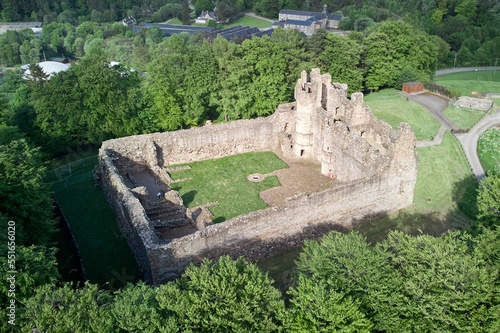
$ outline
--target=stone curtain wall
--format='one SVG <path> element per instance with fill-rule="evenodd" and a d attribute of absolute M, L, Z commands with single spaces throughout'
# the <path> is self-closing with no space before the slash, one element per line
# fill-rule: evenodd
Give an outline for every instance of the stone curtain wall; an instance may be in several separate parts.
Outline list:
<path fill-rule="evenodd" d="M 101 148 L 99 152 L 99 160 L 101 185 L 109 203 L 116 215 L 118 225 L 122 234 L 126 239 L 142 272 L 145 279 L 149 284 L 154 281 L 153 272 L 150 266 L 150 260 L 149 256 L 151 249 L 149 245 L 158 241 L 158 237 L 154 234 L 152 226 L 148 221 L 144 207 L 140 203 L 139 199 L 134 196 L 131 190 L 125 183 L 114 164 L 111 156 L 109 156 L 110 151 Z"/>
<path fill-rule="evenodd" d="M 275 149 L 277 143 L 274 139 L 275 121 L 275 115 L 270 117 L 247 120 L 243 120 L 227 123 L 177 131 L 134 136 L 107 141 L 103 143 L 103 148 L 119 152 L 124 157 L 138 164 L 144 164 L 144 160 L 154 161 L 146 164 L 153 170 L 154 164 L 164 166 L 187 163 L 222 157 L 255 151 L 270 151 Z"/>
<path fill-rule="evenodd" d="M 346 184 L 320 192 L 293 198 L 284 205 L 242 215 L 219 224 L 211 225 L 205 229 L 184 237 L 175 239 L 168 243 L 152 248 L 150 254 L 151 268 L 155 277 L 154 283 L 161 283 L 178 277 L 191 262 L 196 263 L 205 258 L 217 259 L 221 255 L 227 254 L 233 257 L 244 256 L 252 260 L 259 260 L 276 254 L 284 250 L 298 245 L 305 239 L 318 237 L 327 230 L 345 230 L 377 217 L 397 210 L 400 202 L 398 179 L 388 176 L 375 176 L 369 178 Z"/>

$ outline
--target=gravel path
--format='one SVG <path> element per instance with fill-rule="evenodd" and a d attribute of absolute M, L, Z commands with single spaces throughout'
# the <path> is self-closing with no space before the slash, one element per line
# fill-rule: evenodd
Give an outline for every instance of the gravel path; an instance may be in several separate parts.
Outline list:
<path fill-rule="evenodd" d="M 448 100 L 440 96 L 429 93 L 421 93 L 423 94 L 409 95 L 408 96 L 409 99 L 423 106 L 428 110 L 447 128 L 451 130 L 458 130 L 459 128 L 450 120 L 442 113 L 448 106 Z"/>

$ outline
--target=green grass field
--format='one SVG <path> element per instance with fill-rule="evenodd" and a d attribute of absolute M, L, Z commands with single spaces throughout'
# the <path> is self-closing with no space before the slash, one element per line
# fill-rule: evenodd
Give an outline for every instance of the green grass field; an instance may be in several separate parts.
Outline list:
<path fill-rule="evenodd" d="M 489 129 L 481 135 L 478 141 L 478 146 L 477 150 L 482 165 L 486 173 L 493 173 L 500 174 L 500 130 L 492 128 Z"/>
<path fill-rule="evenodd" d="M 249 16 L 245 15 L 240 18 L 227 24 L 223 24 L 223 28 L 227 28 L 239 25 L 244 26 L 255 27 L 260 28 L 264 28 L 272 26 L 273 23 L 263 20 Z"/>
<path fill-rule="evenodd" d="M 221 222 L 239 215 L 269 207 L 259 197 L 259 193 L 267 189 L 281 185 L 276 176 L 267 177 L 263 182 L 251 182 L 247 180 L 247 176 L 255 173 L 266 174 L 279 169 L 287 168 L 288 166 L 272 152 L 262 152 L 258 153 L 248 153 L 221 158 L 189 163 L 192 169 L 170 173 L 173 179 L 190 178 L 193 179 L 171 184 L 172 188 L 180 193 L 185 205 L 190 208 L 216 201 L 220 203 L 209 208 L 213 215 L 215 223 Z"/>
<path fill-rule="evenodd" d="M 177 19 L 174 19 L 168 22 L 167 24 L 174 25 L 182 25 L 182 21 L 176 18 Z"/>
<path fill-rule="evenodd" d="M 365 95 L 364 100 L 365 104 L 369 106 L 371 111 L 378 119 L 386 122 L 391 125 L 393 129 L 397 129 L 400 122 L 405 122 L 409 123 L 415 133 L 418 140 L 427 140 L 432 136 L 436 135 L 441 125 L 427 109 L 420 105 L 414 102 L 405 100 L 402 96 L 397 94 L 398 90 L 394 89 L 386 89 L 378 92 Z"/>
<path fill-rule="evenodd" d="M 459 142 L 447 131 L 441 145 L 417 149 L 418 159 L 418 173 L 414 196 L 414 205 L 402 210 L 362 225 L 354 229 L 363 234 L 371 244 L 384 240 L 391 230 L 400 230 L 406 233 L 417 235 L 421 232 L 437 236 L 450 229 L 461 228 L 467 228 L 477 212 L 475 204 L 477 182 L 471 172 Z M 275 280 L 275 286 L 283 292 L 292 284 L 297 271 L 294 261 L 298 258 L 302 248 L 296 248 L 257 263 L 260 268 L 268 272 L 270 277 Z"/>
<path fill-rule="evenodd" d="M 462 91 L 462 95 L 467 96 L 478 97 L 471 94 L 473 91 L 483 93 L 500 92 L 500 71 L 473 71 L 471 72 L 463 72 L 441 75 L 437 76 L 434 80 L 436 83 L 450 87 L 457 88 Z"/>
<path fill-rule="evenodd" d="M 54 183 L 52 188 L 63 212 L 69 223 L 77 241 L 87 275 L 91 282 L 103 285 L 109 283 L 110 288 L 121 288 L 128 282 L 136 282 L 143 278 L 141 274 L 131 251 L 117 226 L 115 213 L 111 209 L 101 188 L 94 186 L 92 171 L 76 172 L 73 176 L 65 178 L 65 180 Z"/>
<path fill-rule="evenodd" d="M 445 109 L 443 113 L 447 117 L 461 129 L 470 129 L 487 113 L 484 111 L 467 109 L 465 108 L 459 108 L 452 105 Z"/>
<path fill-rule="evenodd" d="M 496 98 L 491 98 L 492 102 L 493 100 L 494 106 L 495 107 L 500 108 L 500 97 Z"/>

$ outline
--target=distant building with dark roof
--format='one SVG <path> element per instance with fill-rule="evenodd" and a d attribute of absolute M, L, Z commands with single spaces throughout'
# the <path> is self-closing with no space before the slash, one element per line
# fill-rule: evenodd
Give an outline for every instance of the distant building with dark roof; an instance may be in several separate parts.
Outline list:
<path fill-rule="evenodd" d="M 200 16 L 195 19 L 195 23 L 200 23 L 204 24 L 208 23 L 209 20 L 213 20 L 217 22 L 218 22 L 218 16 L 216 11 L 215 10 L 211 12 L 205 11 L 203 11 Z"/>
<path fill-rule="evenodd" d="M 275 22 L 273 26 L 280 26 L 284 28 L 291 28 L 302 32 L 307 35 L 311 35 L 319 28 L 338 28 L 339 22 L 343 15 L 333 14 L 329 14 L 327 10 L 327 5 L 325 4 L 321 13 L 317 12 L 286 10 L 281 10 L 279 14 L 279 22 Z"/>
<path fill-rule="evenodd" d="M 157 24 L 147 23 L 142 26 L 135 26 L 131 29 L 136 33 L 142 29 L 148 29 L 155 26 L 159 27 L 165 37 L 169 37 L 175 34 L 179 34 L 183 32 L 186 32 L 192 35 L 198 32 L 211 32 L 216 29 L 213 27 L 196 26 L 182 25 Z"/>
<path fill-rule="evenodd" d="M 267 30 L 261 32 L 257 27 L 253 27 L 245 26 L 238 25 L 233 27 L 228 28 L 214 31 L 207 34 L 205 38 L 210 41 L 212 41 L 220 35 L 222 37 L 231 42 L 236 39 L 238 40 L 251 39 L 255 37 L 261 37 L 265 35 L 270 36 L 274 29 Z"/>
<path fill-rule="evenodd" d="M 136 19 L 130 16 L 131 17 L 125 18 L 122 20 L 123 25 L 132 27 L 136 25 L 137 23 Z"/>

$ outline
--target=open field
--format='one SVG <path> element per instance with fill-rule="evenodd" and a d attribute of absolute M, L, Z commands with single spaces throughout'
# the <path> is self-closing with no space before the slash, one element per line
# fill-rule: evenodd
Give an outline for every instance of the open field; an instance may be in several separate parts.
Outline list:
<path fill-rule="evenodd" d="M 175 25 L 182 25 L 182 21 L 176 18 L 177 19 L 173 19 L 166 24 Z"/>
<path fill-rule="evenodd" d="M 500 174 L 500 130 L 492 128 L 489 129 L 481 135 L 478 141 L 478 147 L 477 149 L 480 161 L 486 173 L 493 173 Z"/>
<path fill-rule="evenodd" d="M 227 28 L 239 25 L 243 26 L 247 26 L 260 28 L 264 28 L 272 26 L 273 23 L 263 20 L 249 16 L 245 15 L 240 18 L 227 24 L 223 24 L 223 28 Z"/>
<path fill-rule="evenodd" d="M 485 111 L 477 110 L 473 110 L 465 108 L 459 108 L 451 105 L 443 111 L 443 114 L 454 123 L 461 129 L 471 129 L 486 113 Z"/>
<path fill-rule="evenodd" d="M 91 282 L 103 285 L 109 283 L 109 288 L 117 288 L 122 287 L 128 282 L 135 282 L 143 278 L 141 274 L 126 240 L 122 237 L 116 222 L 116 217 L 109 205 L 101 188 L 94 186 L 92 171 L 81 172 L 77 171 L 73 175 L 53 184 L 53 190 L 63 212 L 69 223 L 77 241 L 88 278 Z"/>
<path fill-rule="evenodd" d="M 192 169 L 185 170 L 170 173 L 173 179 L 193 178 L 191 179 L 171 184 L 172 188 L 180 193 L 186 207 L 190 208 L 216 201 L 220 204 L 208 207 L 214 216 L 214 222 L 220 222 L 250 212 L 269 207 L 259 196 L 260 192 L 280 185 L 276 176 L 269 176 L 261 182 L 249 182 L 246 177 L 255 173 L 266 174 L 279 169 L 287 168 L 288 166 L 272 152 L 262 152 L 260 153 L 248 153 L 221 158 L 189 163 Z"/>
<path fill-rule="evenodd" d="M 391 125 L 393 129 L 397 129 L 400 122 L 405 122 L 409 123 L 415 133 L 418 140 L 427 140 L 432 136 L 436 136 L 441 125 L 429 111 L 422 106 L 414 102 L 406 100 L 400 95 L 397 94 L 398 90 L 394 89 L 386 89 L 378 92 L 365 95 L 364 100 L 365 104 L 369 106 L 371 111 L 378 119 L 386 122 Z"/>
<path fill-rule="evenodd" d="M 386 238 L 390 230 L 399 230 L 411 234 L 418 234 L 420 230 L 424 233 L 438 236 L 447 230 L 459 228 L 468 228 L 472 218 L 477 214 L 475 203 L 477 183 L 471 172 L 459 142 L 447 131 L 441 145 L 417 149 L 418 159 L 418 174 L 414 197 L 414 204 L 410 207 L 362 225 L 354 229 L 364 235 L 373 244 Z M 261 261 L 258 264 L 261 269 L 268 272 L 270 277 L 275 280 L 275 285 L 283 292 L 290 286 L 297 271 L 294 263 L 301 251 L 300 247 Z"/>
<path fill-rule="evenodd" d="M 462 91 L 462 95 L 466 96 L 479 97 L 476 95 L 472 95 L 472 91 L 483 93 L 500 92 L 500 71 L 479 71 L 475 72 L 463 72 L 441 75 L 437 76 L 434 80 L 434 82 L 450 87 L 457 88 Z"/>

